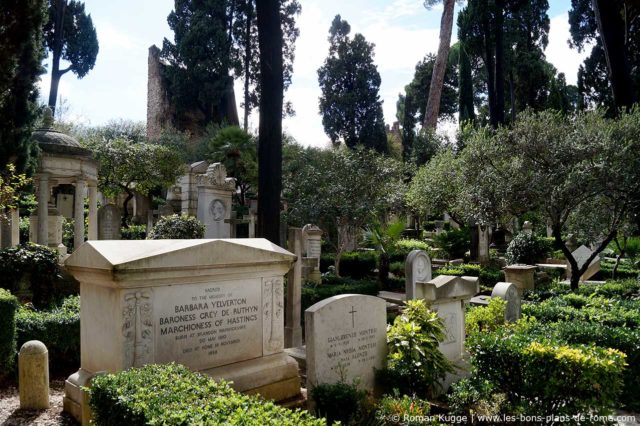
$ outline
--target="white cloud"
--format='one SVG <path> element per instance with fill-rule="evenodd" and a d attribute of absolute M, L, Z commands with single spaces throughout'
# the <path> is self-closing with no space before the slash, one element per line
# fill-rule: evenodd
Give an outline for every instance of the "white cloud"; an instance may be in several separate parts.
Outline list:
<path fill-rule="evenodd" d="M 110 22 L 101 20 L 95 24 L 100 46 L 101 53 L 107 50 L 119 51 L 126 50 L 139 50 L 146 47 L 141 41 L 130 35 L 130 34 L 127 30 L 118 28 Z"/>
<path fill-rule="evenodd" d="M 567 83 L 576 85 L 578 68 L 590 53 L 590 45 L 581 53 L 570 48 L 567 41 L 570 39 L 570 27 L 568 21 L 568 13 L 563 13 L 552 18 L 550 22 L 549 43 L 545 53 L 547 60 L 553 64 L 557 68 L 558 72 L 562 72 L 566 74 Z"/>

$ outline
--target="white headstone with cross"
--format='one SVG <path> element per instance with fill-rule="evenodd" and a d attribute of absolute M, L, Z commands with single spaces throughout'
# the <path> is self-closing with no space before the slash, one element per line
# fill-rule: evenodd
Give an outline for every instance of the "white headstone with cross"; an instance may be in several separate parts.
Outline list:
<path fill-rule="evenodd" d="M 373 390 L 375 378 L 375 369 L 382 369 L 386 355 L 386 301 L 377 297 L 365 295 L 346 294 L 332 297 L 317 303 L 305 311 L 305 322 L 307 377 L 307 385 L 310 389 L 319 384 L 342 382 L 350 384 L 357 382 L 363 389 Z"/>

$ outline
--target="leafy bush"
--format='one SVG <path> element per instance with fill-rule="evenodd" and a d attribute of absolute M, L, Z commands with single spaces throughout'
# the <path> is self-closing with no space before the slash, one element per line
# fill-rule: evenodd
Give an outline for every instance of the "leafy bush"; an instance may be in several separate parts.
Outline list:
<path fill-rule="evenodd" d="M 545 258 L 551 251 L 551 247 L 547 240 L 527 233 L 521 233 L 516 235 L 508 245 L 505 256 L 508 265 L 517 264 L 523 264 L 534 265 Z"/>
<path fill-rule="evenodd" d="M 506 327 L 492 333 L 478 333 L 467 341 L 471 353 L 474 376 L 488 380 L 497 392 L 504 393 L 512 411 L 534 415 L 570 415 L 595 413 L 602 415 L 608 414 L 616 407 L 622 387 L 622 375 L 625 364 L 625 356 L 622 352 L 612 349 L 580 345 L 568 345 L 522 332 L 514 332 Z"/>
<path fill-rule="evenodd" d="M 507 303 L 504 299 L 497 297 L 492 297 L 487 307 L 482 306 L 472 308 L 465 314 L 465 327 L 467 335 L 479 332 L 491 332 L 496 330 L 505 323 L 505 312 Z"/>
<path fill-rule="evenodd" d="M 182 215 L 172 214 L 174 215 L 161 217 L 151 230 L 147 239 L 195 239 L 204 238 L 205 228 L 203 224 L 194 217 L 186 215 Z"/>
<path fill-rule="evenodd" d="M 322 277 L 322 284 L 318 285 L 311 283 L 305 283 L 302 288 L 301 295 L 302 312 L 304 312 L 307 308 L 320 301 L 333 296 L 343 294 L 354 294 L 377 295 L 378 291 L 378 285 L 375 281 L 361 280 L 356 280 L 328 275 Z"/>
<path fill-rule="evenodd" d="M 136 225 L 132 224 L 127 227 L 121 227 L 121 240 L 142 240 L 146 239 L 146 225 Z"/>
<path fill-rule="evenodd" d="M 396 261 L 397 262 L 392 262 L 389 267 L 390 272 L 397 276 L 398 277 L 404 277 L 405 273 L 405 264 L 404 262 Z"/>
<path fill-rule="evenodd" d="M 470 244 L 471 236 L 469 228 L 461 228 L 458 230 L 453 229 L 451 230 L 442 232 L 434 237 L 434 242 L 436 246 L 444 251 L 450 259 L 459 258 L 464 257 L 465 253 L 470 250 Z"/>
<path fill-rule="evenodd" d="M 365 398 L 366 392 L 358 388 L 356 384 L 350 384 L 341 382 L 330 384 L 319 384 L 314 387 L 312 391 L 312 397 L 316 405 L 315 410 L 317 415 L 326 418 L 328 425 L 338 421 L 345 425 L 349 424 L 351 420 L 361 415 L 361 403 Z"/>
<path fill-rule="evenodd" d="M 14 362 L 16 351 L 16 326 L 15 313 L 19 306 L 17 298 L 8 291 L 4 289 L 0 288 L 0 378 L 13 369 Z"/>
<path fill-rule="evenodd" d="M 324 426 L 326 422 L 299 410 L 293 411 L 255 397 L 241 394 L 230 388 L 226 382 L 216 382 L 202 374 L 192 372 L 183 366 L 174 364 L 166 365 L 148 365 L 113 374 L 101 375 L 94 378 L 90 390 L 90 403 L 97 425 L 196 425 L 251 425 Z"/>
<path fill-rule="evenodd" d="M 396 318 L 387 331 L 387 342 L 388 348 L 387 367 L 379 376 L 383 384 L 391 388 L 397 388 L 404 393 L 433 394 L 438 382 L 444 378 L 446 373 L 455 371 L 452 365 L 439 350 L 439 343 L 445 339 L 445 327 L 442 319 L 438 317 L 437 313 L 430 311 L 423 300 L 408 301 L 404 312 Z"/>
<path fill-rule="evenodd" d="M 17 311 L 16 320 L 17 341 L 19 345 L 31 340 L 39 340 L 47 346 L 49 353 L 50 364 L 58 367 L 73 367 L 79 365 L 80 361 L 80 296 L 72 296 L 65 299 L 61 305 L 45 311 L 37 311 L 23 306 Z"/>
<path fill-rule="evenodd" d="M 474 376 L 462 379 L 452 384 L 450 393 L 448 394 L 447 398 L 451 412 L 457 415 L 479 415 L 490 416 L 503 414 L 504 410 L 503 406 L 506 401 L 506 395 L 495 393 L 494 387 L 490 381 Z"/>
<path fill-rule="evenodd" d="M 404 263 L 409 253 L 414 250 L 422 250 L 428 253 L 431 253 L 431 248 L 428 243 L 424 241 L 415 239 L 403 239 L 396 242 L 393 248 L 390 252 L 390 258 L 391 262 L 400 262 Z"/>
<path fill-rule="evenodd" d="M 393 395 L 386 395 L 378 402 L 376 414 L 376 418 L 385 426 L 416 426 L 432 424 L 437 424 L 437 422 L 428 422 L 424 419 L 430 414 L 430 406 L 428 402 L 415 396 L 401 395 L 396 389 Z"/>
<path fill-rule="evenodd" d="M 59 284 L 62 278 L 61 271 L 58 261 L 58 253 L 47 247 L 30 243 L 29 244 L 5 249 L 0 251 L 0 275 L 2 279 L 0 286 L 15 294 L 19 294 L 21 283 L 25 284 L 23 280 L 28 281 L 28 287 L 33 295 L 32 302 L 36 307 L 48 307 L 55 298 L 59 296 L 62 290 Z"/>

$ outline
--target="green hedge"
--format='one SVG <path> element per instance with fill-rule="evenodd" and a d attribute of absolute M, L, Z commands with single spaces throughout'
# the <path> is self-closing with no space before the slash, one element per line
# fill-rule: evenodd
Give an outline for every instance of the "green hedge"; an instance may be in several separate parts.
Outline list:
<path fill-rule="evenodd" d="M 522 308 L 523 314 L 534 317 L 543 322 L 577 321 L 598 323 L 606 326 L 617 327 L 640 327 L 640 301 L 610 299 L 599 296 L 589 296 L 578 294 L 566 294 L 545 300 L 539 303 L 524 304 Z"/>
<path fill-rule="evenodd" d="M 50 364 L 56 368 L 69 367 L 77 367 L 80 363 L 80 300 L 78 296 L 73 296 L 64 300 L 61 306 L 48 310 L 42 311 L 32 310 L 22 306 L 17 312 L 16 319 L 17 343 L 21 345 L 30 340 L 39 340 L 47 346 L 49 353 Z"/>
<path fill-rule="evenodd" d="M 562 341 L 572 344 L 594 344 L 599 347 L 616 349 L 626 354 L 628 367 L 624 369 L 623 376 L 624 384 L 620 401 L 630 409 L 636 411 L 640 410 L 640 330 L 621 327 L 609 327 L 597 323 L 577 322 L 561 322 L 553 324 L 547 324 L 539 328 L 538 334 L 546 336 L 553 336 Z"/>
<path fill-rule="evenodd" d="M 2 279 L 0 286 L 16 294 L 19 290 L 21 280 L 28 279 L 30 290 L 33 295 L 32 303 L 38 307 L 47 307 L 61 294 L 62 273 L 58 261 L 58 253 L 47 247 L 30 243 L 29 244 L 5 249 L 0 251 L 0 275 Z"/>
<path fill-rule="evenodd" d="M 235 425 L 250 425 L 325 426 L 325 420 L 315 418 L 309 414 L 299 410 L 293 411 L 255 397 L 237 393 L 224 382 L 215 382 L 205 375 L 192 372 L 184 366 L 173 364 L 167 365 L 148 365 L 138 369 L 131 369 L 120 373 L 97 376 L 92 382 L 90 402 L 97 425 L 105 426 L 110 425 Z"/>
<path fill-rule="evenodd" d="M 13 369 L 16 351 L 16 326 L 15 313 L 19 306 L 17 298 L 8 291 L 0 288 L 0 378 Z"/>
<path fill-rule="evenodd" d="M 373 274 L 378 262 L 378 256 L 377 252 L 370 251 L 366 252 L 356 252 L 346 252 L 342 254 L 340 265 L 340 275 L 344 277 L 350 277 L 354 279 L 361 279 L 369 275 Z M 320 269 L 323 273 L 328 271 L 330 266 L 335 266 L 335 254 L 325 254 L 321 256 L 320 265 Z"/>
<path fill-rule="evenodd" d="M 479 277 L 480 285 L 491 288 L 495 286 L 499 282 L 504 281 L 504 272 L 500 269 L 487 268 L 477 264 L 461 264 L 459 265 L 453 265 L 434 270 L 434 277 L 440 275 L 465 276 L 470 276 Z"/>
<path fill-rule="evenodd" d="M 511 411 L 534 415 L 561 415 L 594 414 L 605 415 L 611 413 L 618 405 L 623 382 L 622 378 L 625 364 L 625 356 L 622 352 L 612 349 L 583 345 L 565 345 L 560 342 L 505 328 L 496 332 L 475 334 L 468 342 L 475 376 L 490 381 L 496 393 L 505 393 Z"/>
<path fill-rule="evenodd" d="M 377 295 L 378 291 L 378 285 L 376 281 L 362 280 L 357 280 L 346 278 L 341 278 L 329 275 L 322 278 L 322 284 L 316 285 L 308 282 L 303 285 L 301 293 L 301 303 L 303 312 L 312 305 L 320 301 L 330 297 L 342 294 L 354 294 Z"/>

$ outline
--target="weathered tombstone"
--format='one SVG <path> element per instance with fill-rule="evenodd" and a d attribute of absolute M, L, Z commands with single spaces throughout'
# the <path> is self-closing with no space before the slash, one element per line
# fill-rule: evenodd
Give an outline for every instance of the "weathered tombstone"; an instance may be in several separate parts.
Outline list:
<path fill-rule="evenodd" d="M 310 392 L 316 385 L 343 382 L 350 384 L 354 382 L 359 383 L 364 389 L 373 390 L 375 379 L 375 370 L 383 367 L 387 351 L 386 344 L 386 301 L 377 297 L 365 295 L 346 294 L 331 297 L 316 303 L 305 311 L 306 362 L 307 372 L 307 386 Z"/>
<path fill-rule="evenodd" d="M 431 280 L 432 276 L 432 269 L 431 260 L 427 254 L 427 253 L 421 250 L 413 250 L 408 254 L 405 264 L 405 282 L 406 300 L 411 300 L 416 298 L 416 283 L 421 282 L 427 282 Z"/>
<path fill-rule="evenodd" d="M 533 233 L 533 226 L 531 222 L 529 221 L 525 221 L 522 227 L 522 232 L 526 234 L 532 235 Z"/>
<path fill-rule="evenodd" d="M 171 204 L 167 203 L 159 207 L 158 212 L 158 216 L 160 217 L 164 217 L 171 216 L 175 213 L 173 208 Z"/>
<path fill-rule="evenodd" d="M 492 297 L 498 297 L 504 299 L 507 303 L 505 311 L 505 320 L 508 322 L 514 322 L 521 318 L 521 299 L 517 288 L 513 283 L 503 282 L 497 283 L 492 292 Z"/>
<path fill-rule="evenodd" d="M 572 254 L 577 263 L 578 268 L 581 269 L 593 253 L 594 252 L 587 247 L 583 245 L 572 252 Z M 601 262 L 599 256 L 596 256 L 589 265 L 588 269 L 585 272 L 580 278 L 581 281 L 586 281 L 598 272 L 600 271 Z M 567 269 L 569 279 L 573 273 L 571 266 L 567 260 Z"/>
<path fill-rule="evenodd" d="M 56 196 L 56 207 L 57 209 L 63 217 L 71 219 L 73 218 L 74 200 L 74 195 L 72 194 L 58 193 Z"/>
<path fill-rule="evenodd" d="M 479 292 L 479 277 L 461 277 L 441 275 L 425 283 L 418 283 L 416 287 L 416 297 L 426 300 L 434 312 L 435 310 L 445 323 L 446 339 L 438 345 L 440 350 L 454 365 L 464 357 L 465 321 L 465 304 L 475 295 Z"/>
<path fill-rule="evenodd" d="M 121 216 L 119 208 L 113 204 L 108 204 L 101 207 L 98 211 L 98 240 L 119 240 L 121 237 Z"/>
<path fill-rule="evenodd" d="M 21 409 L 45 409 L 49 408 L 49 374 L 48 351 L 45 345 L 41 341 L 33 340 L 23 344 L 19 353 L 19 396 Z"/>
<path fill-rule="evenodd" d="M 180 186 L 181 202 L 181 213 L 191 216 L 197 216 L 198 200 L 198 193 L 196 177 L 199 175 L 206 173 L 209 163 L 205 161 L 199 161 L 191 164 L 188 168 L 188 172 L 179 178 L 176 185 Z"/>
<path fill-rule="evenodd" d="M 535 287 L 535 271 L 538 267 L 531 265 L 523 265 L 515 264 L 513 265 L 509 265 L 503 268 L 506 282 L 512 283 L 517 287 L 519 295 L 522 296 L 525 290 L 533 290 Z"/>
<path fill-rule="evenodd" d="M 321 283 L 320 263 L 321 253 L 321 242 L 322 230 L 314 224 L 307 224 L 302 229 L 302 249 L 304 253 L 303 268 L 304 269 L 303 274 L 304 278 L 315 283 Z"/>
<path fill-rule="evenodd" d="M 302 345 L 301 308 L 302 274 L 302 253 L 301 242 L 302 230 L 299 228 L 289 228 L 288 250 L 296 255 L 296 260 L 292 268 L 288 273 L 287 278 L 287 292 L 285 322 L 285 348 L 298 347 Z"/>
<path fill-rule="evenodd" d="M 490 229 L 488 226 L 484 226 L 478 225 L 478 262 L 481 264 L 486 264 L 490 258 L 489 253 L 490 233 Z"/>
<path fill-rule="evenodd" d="M 48 223 L 47 229 L 48 231 L 48 241 L 37 241 L 38 221 L 38 209 L 29 217 L 30 225 L 29 229 L 30 241 L 43 245 L 47 245 L 51 248 L 58 251 L 61 257 L 67 255 L 67 249 L 63 244 L 63 227 L 64 219 L 53 205 L 49 203 L 47 219 Z"/>
<path fill-rule="evenodd" d="M 198 191 L 198 202 L 197 219 L 205 225 L 205 238 L 230 238 L 231 234 L 231 227 L 229 221 L 231 218 L 232 196 L 236 189 L 234 178 L 228 178 L 226 168 L 220 163 L 214 163 L 209 166 L 205 174 L 197 175 L 196 179 Z"/>
<path fill-rule="evenodd" d="M 232 381 L 235 389 L 242 392 L 257 393 L 268 399 L 283 400 L 297 398 L 301 392 L 297 363 L 284 353 L 284 322 L 283 277 L 295 259 L 294 255 L 264 239 L 210 240 L 186 240 L 90 241 L 81 246 L 66 262 L 66 268 L 81 284 L 81 369 L 67 379 L 65 386 L 65 407 L 77 420 L 82 418 L 83 407 L 82 388 L 93 374 L 104 371 L 115 372 L 152 363 L 176 362 L 214 377 Z"/>

